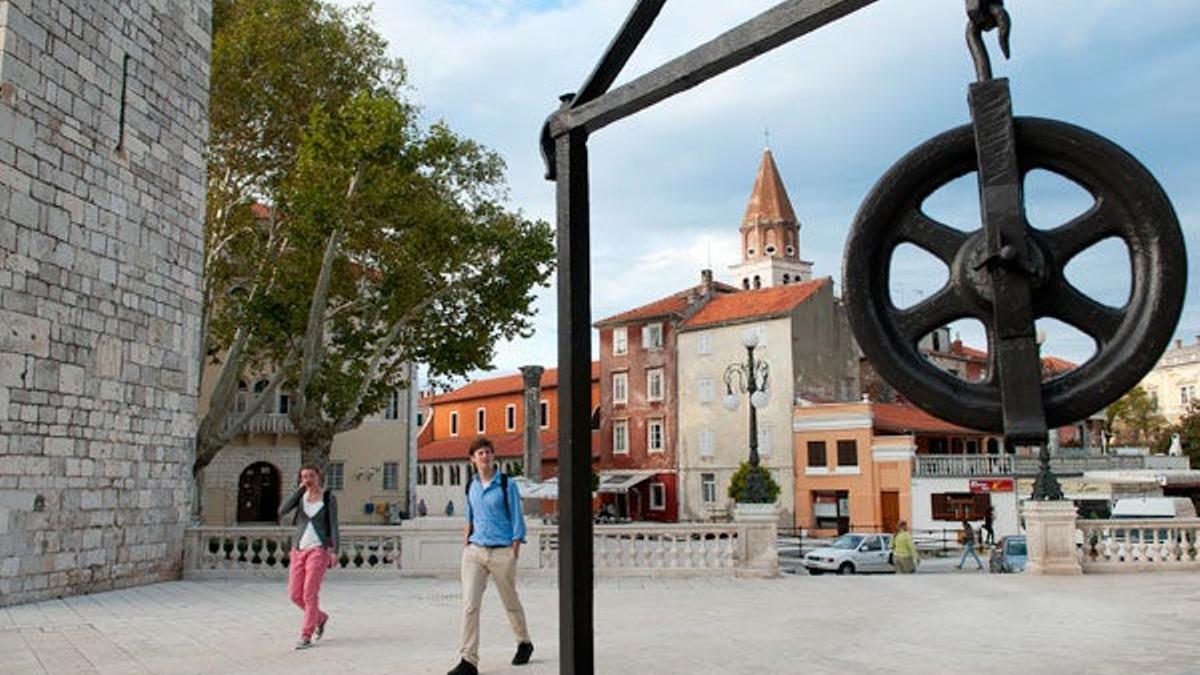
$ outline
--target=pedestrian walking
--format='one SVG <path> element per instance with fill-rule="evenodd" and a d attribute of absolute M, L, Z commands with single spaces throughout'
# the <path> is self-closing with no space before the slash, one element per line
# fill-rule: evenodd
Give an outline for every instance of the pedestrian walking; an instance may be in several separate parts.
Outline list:
<path fill-rule="evenodd" d="M 972 557 L 981 571 L 983 569 L 983 565 L 976 552 L 976 537 L 975 532 L 970 523 L 964 519 L 962 523 L 963 552 L 957 567 L 958 569 L 962 569 L 968 555 Z"/>
<path fill-rule="evenodd" d="M 989 505 L 986 510 L 983 525 L 983 530 L 985 534 L 984 543 L 988 545 L 994 545 L 994 532 L 993 525 L 994 511 L 993 507 Z"/>
<path fill-rule="evenodd" d="M 476 475 L 469 479 L 466 488 L 466 524 L 464 528 L 464 546 L 461 563 L 461 575 L 463 587 L 463 614 L 459 664 L 447 675 L 477 675 L 481 599 L 490 575 L 493 580 L 506 611 L 517 645 L 517 650 L 511 662 L 514 666 L 529 663 L 533 649 L 526 623 L 525 614 L 516 590 L 516 572 L 520 549 L 526 534 L 517 484 L 495 468 L 493 443 L 485 437 L 480 437 L 470 445 L 469 456 Z"/>
<path fill-rule="evenodd" d="M 896 573 L 907 574 L 914 573 L 919 562 L 920 556 L 909 531 L 906 521 L 901 520 L 897 525 L 897 531 L 892 540 L 892 553 L 893 563 Z"/>
<path fill-rule="evenodd" d="M 279 510 L 280 517 L 294 510 L 293 523 L 297 528 L 293 540 L 295 544 L 290 554 L 288 590 L 291 600 L 304 611 L 300 637 L 294 648 L 307 649 L 324 634 L 330 616 L 319 609 L 319 592 L 326 570 L 335 563 L 339 542 L 337 504 L 331 490 L 324 488 L 321 473 L 314 465 L 306 465 L 301 468 L 298 488 L 284 503 Z"/>

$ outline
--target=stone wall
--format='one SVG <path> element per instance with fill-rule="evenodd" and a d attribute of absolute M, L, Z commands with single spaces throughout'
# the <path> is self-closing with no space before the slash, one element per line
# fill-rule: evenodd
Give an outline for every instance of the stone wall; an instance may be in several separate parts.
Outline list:
<path fill-rule="evenodd" d="M 205 175 L 211 9 L 209 0 L 89 0 L 8 0 L 0 3 L 0 605 L 176 578 L 180 575 L 183 537 L 191 500 L 190 468 L 197 401 Z"/>

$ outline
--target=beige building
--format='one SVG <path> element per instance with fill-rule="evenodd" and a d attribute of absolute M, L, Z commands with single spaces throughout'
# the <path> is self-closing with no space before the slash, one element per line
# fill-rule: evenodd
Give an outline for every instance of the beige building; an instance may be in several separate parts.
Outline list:
<path fill-rule="evenodd" d="M 792 446 L 792 409 L 797 398 L 825 401 L 854 400 L 858 394 L 857 355 L 843 311 L 833 296 L 831 279 L 823 279 L 717 297 L 682 325 L 678 334 L 678 359 L 680 520 L 703 520 L 727 517 L 733 501 L 726 496 L 731 476 L 749 455 L 749 398 L 740 392 L 736 375 L 726 384 L 725 373 L 730 365 L 747 363 L 746 336 L 755 339 L 754 358 L 769 367 L 766 404 L 756 409 L 759 458 L 780 484 L 781 523 L 789 525 L 793 522 L 795 488 Z M 731 387 L 739 406 L 730 412 L 722 403 Z"/>
<path fill-rule="evenodd" d="M 414 408 L 405 389 L 397 389 L 382 412 L 365 418 L 359 428 L 335 436 L 327 472 L 327 483 L 335 492 L 339 505 L 339 520 L 345 524 L 385 524 L 397 520 L 401 512 L 411 513 L 410 496 L 414 493 L 409 468 L 415 463 Z M 266 411 L 253 417 L 248 426 L 248 433 L 236 436 L 203 472 L 203 522 L 209 525 L 225 525 L 274 522 L 279 504 L 289 496 L 297 482 L 301 459 L 299 441 L 287 416 L 291 396 L 282 391 L 268 404 Z M 216 380 L 218 366 L 208 366 L 202 379 L 201 416 L 208 410 L 208 391 Z M 248 391 L 266 385 L 264 381 L 240 388 Z M 239 392 L 237 406 L 243 406 L 247 394 Z"/>
<path fill-rule="evenodd" d="M 1187 412 L 1191 403 L 1197 400 L 1200 389 L 1200 334 L 1194 343 L 1186 346 L 1178 338 L 1172 347 L 1166 350 L 1154 368 L 1143 378 L 1140 385 L 1156 403 L 1157 410 L 1173 425 Z"/>

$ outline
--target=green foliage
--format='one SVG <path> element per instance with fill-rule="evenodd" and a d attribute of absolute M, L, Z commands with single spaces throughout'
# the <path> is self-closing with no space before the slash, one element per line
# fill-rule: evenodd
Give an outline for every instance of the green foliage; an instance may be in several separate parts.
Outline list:
<path fill-rule="evenodd" d="M 1191 467 L 1200 467 L 1200 402 L 1193 400 L 1189 405 L 1188 411 L 1180 418 L 1179 422 L 1164 429 L 1151 450 L 1157 454 L 1164 454 L 1169 450 L 1172 434 L 1179 433 L 1184 454 L 1190 458 Z"/>
<path fill-rule="evenodd" d="M 1136 386 L 1105 409 L 1105 421 L 1106 431 L 1111 434 L 1117 434 L 1121 443 L 1152 443 L 1166 426 L 1166 420 L 1156 412 L 1156 403 L 1141 386 Z"/>
<path fill-rule="evenodd" d="M 551 227 L 505 208 L 504 162 L 495 153 L 437 123 L 423 127 L 416 106 L 404 99 L 404 65 L 386 57 L 386 43 L 368 23 L 366 8 L 338 9 L 320 0 L 216 0 L 214 10 L 210 183 L 206 238 L 209 351 L 219 356 L 239 329 L 250 329 L 254 336 L 244 367 L 276 369 L 287 362 L 285 388 L 294 394 L 290 417 L 301 439 L 305 460 L 323 463 L 333 435 L 358 425 L 364 417 L 380 411 L 404 378 L 405 362 L 425 362 L 433 375 L 457 375 L 489 366 L 497 340 L 531 334 L 534 292 L 549 280 L 554 252 Z"/>
<path fill-rule="evenodd" d="M 764 466 L 752 467 L 749 461 L 744 461 L 733 475 L 727 493 L 729 497 L 740 503 L 751 503 L 747 488 L 749 477 L 752 472 L 758 472 L 762 477 L 763 482 L 767 489 L 768 498 L 763 503 L 774 503 L 782 489 Z"/>

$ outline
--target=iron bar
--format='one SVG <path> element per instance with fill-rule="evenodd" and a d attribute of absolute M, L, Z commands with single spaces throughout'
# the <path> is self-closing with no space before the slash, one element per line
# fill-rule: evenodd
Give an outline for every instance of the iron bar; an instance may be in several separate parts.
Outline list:
<path fill-rule="evenodd" d="M 593 553 L 591 497 L 591 409 L 590 214 L 586 131 L 578 130 L 556 138 L 558 230 L 558 313 L 559 421 L 558 444 L 559 522 L 559 617 L 560 673 L 564 675 L 592 675 L 594 666 L 593 615 Z M 570 97 L 564 97 L 564 107 L 570 103 Z"/>
<path fill-rule="evenodd" d="M 565 116 L 563 131 L 582 128 L 590 133 L 688 89 L 786 43 L 873 3 L 878 0 L 787 0 L 704 44 L 621 86 L 591 100 L 583 100 L 572 106 Z"/>

